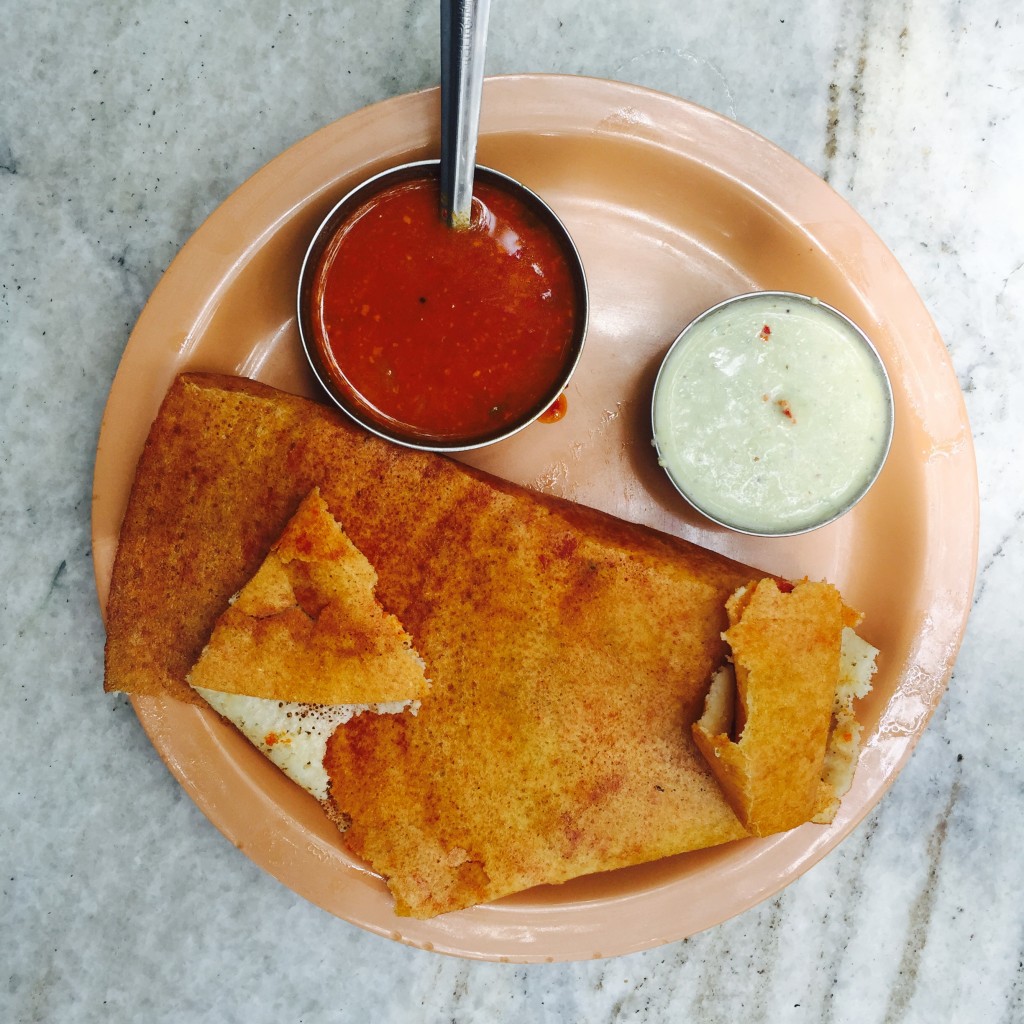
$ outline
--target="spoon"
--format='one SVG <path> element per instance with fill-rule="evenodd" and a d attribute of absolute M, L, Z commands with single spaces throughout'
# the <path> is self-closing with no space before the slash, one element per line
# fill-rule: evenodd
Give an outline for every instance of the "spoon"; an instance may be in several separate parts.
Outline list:
<path fill-rule="evenodd" d="M 440 215 L 450 228 L 458 230 L 470 227 L 486 40 L 490 0 L 441 0 L 441 142 L 440 165 Z"/>

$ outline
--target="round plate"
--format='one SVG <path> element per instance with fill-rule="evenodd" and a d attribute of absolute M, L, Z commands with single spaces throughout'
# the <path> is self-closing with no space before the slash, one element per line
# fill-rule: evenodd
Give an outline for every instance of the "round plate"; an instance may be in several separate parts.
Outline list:
<path fill-rule="evenodd" d="M 568 392 L 568 414 L 556 424 L 540 424 L 465 459 L 498 474 L 694 540 L 774 573 L 831 579 L 866 617 L 861 633 L 883 651 L 873 692 L 859 707 L 867 736 L 855 780 L 835 822 L 589 877 L 426 921 L 396 918 L 382 880 L 348 855 L 320 808 L 215 714 L 171 701 L 135 699 L 135 710 L 162 758 L 211 821 L 254 861 L 318 906 L 366 929 L 417 946 L 472 957 L 521 961 L 575 959 L 631 952 L 687 936 L 736 914 L 778 891 L 833 848 L 876 803 L 904 763 L 944 691 L 965 625 L 977 558 L 978 494 L 972 442 L 960 393 L 945 348 L 918 296 L 890 252 L 846 203 L 816 176 L 770 143 L 720 116 L 670 97 L 616 83 L 570 77 L 520 75 L 486 82 L 478 159 L 521 180 L 550 203 L 573 234 L 585 263 L 592 297 L 591 328 L 582 360 Z M 895 393 L 896 431 L 889 461 L 871 493 L 843 520 L 803 537 L 763 540 L 723 531 L 689 511 L 655 463 L 648 427 L 651 384 L 664 352 L 688 319 L 725 297 L 757 288 L 813 294 L 847 313 L 869 334 L 887 364 Z M 296 336 L 294 299 L 301 256 L 320 218 L 359 180 L 392 164 L 437 155 L 439 96 L 433 91 L 393 99 L 344 118 L 289 149 L 238 189 L 195 233 L 159 283 L 134 329 L 113 384 L 101 429 L 95 472 L 93 547 L 100 603 L 105 604 L 119 528 L 144 438 L 174 374 L 190 368 L 250 376 L 293 392 L 317 395 Z"/>

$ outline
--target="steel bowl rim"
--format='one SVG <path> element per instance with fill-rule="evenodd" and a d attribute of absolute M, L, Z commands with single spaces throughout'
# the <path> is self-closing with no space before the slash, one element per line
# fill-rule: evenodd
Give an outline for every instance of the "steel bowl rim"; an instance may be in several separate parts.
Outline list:
<path fill-rule="evenodd" d="M 670 345 L 660 363 L 651 393 L 650 416 L 652 440 L 661 467 L 677 492 L 698 513 L 717 525 L 737 533 L 762 538 L 783 538 L 803 535 L 833 523 L 847 514 L 864 498 L 874 485 L 886 463 L 891 449 L 895 428 L 895 407 L 891 380 L 883 359 L 868 335 L 850 316 L 834 306 L 814 296 L 787 290 L 768 289 L 743 292 L 720 301 L 704 310 L 686 324 Z M 887 415 L 887 436 L 874 470 L 864 485 L 842 506 L 826 518 L 814 521 L 808 525 L 788 530 L 764 531 L 743 527 L 713 514 L 700 505 L 670 471 L 663 460 L 656 427 L 656 410 L 659 388 L 668 363 L 674 351 L 687 340 L 687 336 L 697 324 L 710 317 L 724 307 L 756 298 L 774 298 L 812 304 L 828 311 L 839 318 L 851 328 L 873 356 L 873 360 L 880 372 L 885 394 Z"/>

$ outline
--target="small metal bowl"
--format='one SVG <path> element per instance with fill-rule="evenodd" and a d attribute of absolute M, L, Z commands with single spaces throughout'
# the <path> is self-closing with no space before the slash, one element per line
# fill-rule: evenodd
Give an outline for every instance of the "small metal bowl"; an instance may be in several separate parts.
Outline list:
<path fill-rule="evenodd" d="M 492 444 L 510 437 L 534 421 L 550 408 L 567 385 L 580 359 L 588 325 L 589 303 L 586 279 L 581 259 L 572 238 L 558 217 L 545 202 L 525 186 L 503 173 L 477 165 L 474 179 L 514 194 L 548 229 L 560 248 L 570 272 L 575 292 L 577 315 L 572 338 L 559 373 L 529 409 L 517 419 L 490 431 L 468 436 L 449 437 L 408 429 L 394 421 L 390 422 L 369 405 L 338 386 L 320 351 L 314 319 L 315 281 L 321 257 L 341 227 L 363 203 L 392 186 L 409 180 L 436 177 L 439 173 L 439 160 L 425 160 L 399 165 L 367 179 L 343 197 L 331 210 L 315 232 L 302 262 L 297 297 L 298 325 L 303 348 L 315 376 L 335 404 L 355 422 L 371 433 L 406 447 L 432 452 L 453 452 L 470 450 Z"/>
<path fill-rule="evenodd" d="M 659 463 L 683 498 L 701 514 L 721 526 L 752 536 L 774 537 L 800 535 L 836 521 L 861 500 L 875 482 L 887 458 L 893 436 L 894 416 L 892 388 L 884 363 L 867 335 L 845 314 L 813 297 L 790 292 L 767 291 L 743 294 L 721 302 L 698 316 L 678 335 L 663 360 L 654 385 L 651 410 L 653 440 Z M 851 453 L 849 466 L 829 461 L 834 453 Z M 795 337 L 801 323 L 806 325 L 806 342 Z"/>

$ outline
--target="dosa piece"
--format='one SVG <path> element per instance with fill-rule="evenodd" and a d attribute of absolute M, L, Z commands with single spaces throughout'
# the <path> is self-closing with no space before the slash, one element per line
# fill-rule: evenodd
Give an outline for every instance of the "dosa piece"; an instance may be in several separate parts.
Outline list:
<path fill-rule="evenodd" d="M 251 578 L 305 495 L 317 487 L 327 507 L 377 573 L 376 599 L 401 622 L 426 666 L 431 686 L 417 715 L 359 715 L 332 729 L 326 742 L 327 807 L 346 832 L 347 845 L 387 879 L 400 914 L 428 917 L 532 887 L 748 836 L 691 735 L 713 673 L 726 660 L 727 599 L 765 574 L 664 534 L 498 480 L 439 456 L 396 448 L 350 426 L 341 416 L 317 404 L 241 379 L 197 374 L 178 378 L 161 407 L 140 461 L 114 566 L 108 612 L 106 688 L 198 700 L 185 679 L 233 594 Z"/>
<path fill-rule="evenodd" d="M 412 701 L 428 691 L 422 663 L 400 622 L 382 608 L 375 598 L 376 572 L 334 519 L 317 488 L 303 502 L 259 568 L 218 619 L 210 639 L 187 679 L 193 688 L 281 701 L 333 705 Z"/>
<path fill-rule="evenodd" d="M 306 497 L 257 571 L 218 618 L 209 641 L 188 678 L 191 687 L 288 775 L 323 803 L 330 784 L 323 764 L 328 738 L 337 727 L 359 713 L 399 713 L 412 707 L 429 690 L 423 664 L 397 619 L 384 610 L 375 599 L 376 573 L 331 515 L 316 488 Z"/>
<path fill-rule="evenodd" d="M 845 606 L 837 590 L 829 584 L 805 581 L 790 587 L 767 578 L 737 592 L 726 604 L 731 626 L 724 635 L 731 648 L 732 666 L 724 666 L 715 674 L 701 719 L 692 725 L 694 737 L 743 826 L 758 837 L 787 830 L 809 821 L 830 822 L 850 781 L 857 752 L 857 726 L 851 710 L 854 696 L 863 696 L 869 687 L 876 651 L 858 638 L 851 628 L 859 617 Z"/>

